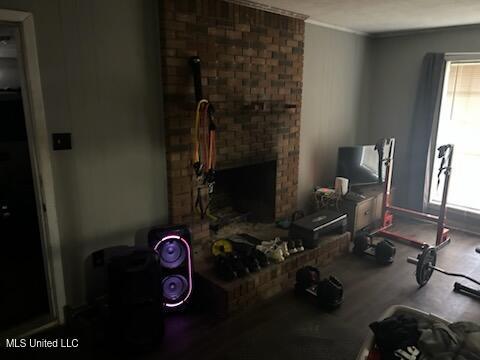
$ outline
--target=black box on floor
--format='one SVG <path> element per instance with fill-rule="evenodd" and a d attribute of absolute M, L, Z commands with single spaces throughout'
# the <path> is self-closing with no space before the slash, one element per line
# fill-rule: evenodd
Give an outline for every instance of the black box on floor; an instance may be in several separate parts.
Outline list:
<path fill-rule="evenodd" d="M 293 239 L 298 238 L 302 239 L 305 247 L 310 249 L 318 246 L 320 237 L 332 232 L 342 233 L 346 231 L 347 223 L 347 215 L 345 214 L 330 210 L 321 210 L 304 217 L 292 223 L 289 232 L 289 237 Z"/>

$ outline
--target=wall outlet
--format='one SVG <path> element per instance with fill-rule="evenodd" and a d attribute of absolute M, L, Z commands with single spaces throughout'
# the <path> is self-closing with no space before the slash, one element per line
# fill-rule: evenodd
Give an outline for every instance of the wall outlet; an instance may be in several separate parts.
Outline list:
<path fill-rule="evenodd" d="M 56 133 L 52 134 L 53 145 L 53 149 L 54 151 L 61 150 L 68 150 L 72 149 L 71 138 L 71 133 Z"/>

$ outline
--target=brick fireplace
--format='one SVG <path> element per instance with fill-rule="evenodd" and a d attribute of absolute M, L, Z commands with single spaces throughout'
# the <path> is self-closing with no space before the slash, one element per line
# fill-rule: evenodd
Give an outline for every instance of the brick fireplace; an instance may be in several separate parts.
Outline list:
<path fill-rule="evenodd" d="M 192 166 L 192 127 L 195 108 L 195 99 L 191 71 L 187 60 L 192 56 L 199 56 L 202 62 L 202 79 L 204 95 L 214 106 L 217 125 L 217 169 L 223 170 L 275 161 L 273 217 L 277 219 L 291 214 L 296 208 L 297 190 L 304 37 L 304 20 L 280 15 L 219 0 L 160 0 L 160 24 L 162 73 L 167 157 L 169 211 L 171 223 L 190 223 L 196 239 L 208 235 L 208 221 L 201 221 L 194 213 L 194 180 Z"/>
<path fill-rule="evenodd" d="M 216 177 L 215 192 L 211 197 L 210 204 L 213 214 L 217 216 L 224 211 L 228 212 L 228 208 L 237 214 L 243 214 L 248 221 L 267 223 L 275 221 L 275 216 L 276 204 L 275 200 L 276 192 L 276 178 L 277 172 L 276 165 L 276 161 L 265 162 L 225 169 L 217 171 Z"/>

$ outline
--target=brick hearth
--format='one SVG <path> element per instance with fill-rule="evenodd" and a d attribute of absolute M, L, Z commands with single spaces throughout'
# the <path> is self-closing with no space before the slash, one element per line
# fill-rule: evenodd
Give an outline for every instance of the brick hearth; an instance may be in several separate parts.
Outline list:
<path fill-rule="evenodd" d="M 169 210 L 170 222 L 191 224 L 195 237 L 200 238 L 208 235 L 208 223 L 195 219 L 193 207 L 192 136 L 192 127 L 195 105 L 192 76 L 188 63 L 189 56 L 200 56 L 202 63 L 204 94 L 215 106 L 218 129 L 217 140 L 217 168 L 226 168 L 272 160 L 277 160 L 275 218 L 287 216 L 296 208 L 298 169 L 300 118 L 302 84 L 304 25 L 302 20 L 287 17 L 218 0 L 165 0 L 161 2 L 160 16 L 161 51 L 166 131 Z"/>
<path fill-rule="evenodd" d="M 199 291 L 199 298 L 204 301 L 204 306 L 219 315 L 224 316 L 246 309 L 283 291 L 292 290 L 294 286 L 296 271 L 302 267 L 308 265 L 323 267 L 329 265 L 336 258 L 349 252 L 350 233 L 346 232 L 340 235 L 336 234 L 324 236 L 320 241 L 320 245 L 316 248 L 292 255 L 282 263 L 268 266 L 259 272 L 234 281 L 228 282 L 219 279 L 211 266 L 203 266 L 198 269 L 197 291 Z M 329 274 L 322 274 L 323 278 Z"/>

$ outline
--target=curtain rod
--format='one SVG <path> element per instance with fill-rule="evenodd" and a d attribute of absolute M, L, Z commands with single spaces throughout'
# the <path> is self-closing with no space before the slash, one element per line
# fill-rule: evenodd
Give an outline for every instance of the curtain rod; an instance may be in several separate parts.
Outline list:
<path fill-rule="evenodd" d="M 480 55 L 480 52 L 447 52 L 446 51 L 445 56 L 449 56 L 466 55 Z"/>
<path fill-rule="evenodd" d="M 480 53 L 478 52 L 458 52 L 456 53 L 452 52 L 448 53 L 448 52 L 444 54 L 444 59 L 447 61 L 480 61 Z"/>

